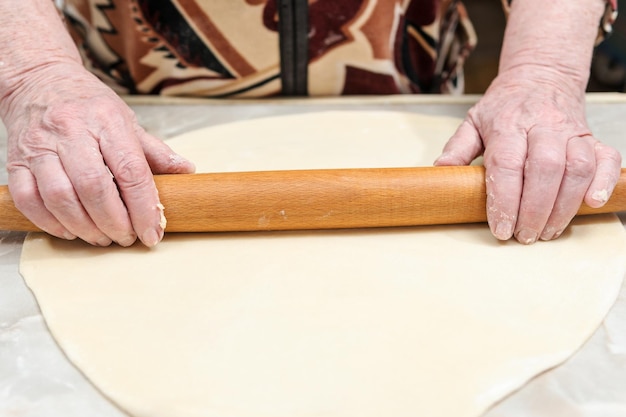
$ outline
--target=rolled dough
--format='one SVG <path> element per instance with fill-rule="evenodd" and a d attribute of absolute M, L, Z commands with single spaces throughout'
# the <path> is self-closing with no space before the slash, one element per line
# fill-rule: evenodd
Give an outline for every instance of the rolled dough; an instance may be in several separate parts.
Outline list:
<path fill-rule="evenodd" d="M 150 417 L 444 416 L 475 417 L 537 374 L 560 363 L 578 349 L 601 322 L 618 293 L 625 271 L 626 238 L 622 225 L 613 215 L 578 219 L 558 241 L 527 246 L 494 240 L 485 225 L 342 231 L 183 235 L 170 234 L 155 248 L 95 248 L 79 242 L 61 241 L 38 233 L 27 236 L 20 270 L 35 294 L 52 333 L 71 361 L 107 396 L 133 416 Z M 197 161 L 199 171 L 216 171 L 430 165 L 459 120 L 388 112 L 329 112 L 248 121 L 192 132 L 170 141 L 171 146 Z"/>

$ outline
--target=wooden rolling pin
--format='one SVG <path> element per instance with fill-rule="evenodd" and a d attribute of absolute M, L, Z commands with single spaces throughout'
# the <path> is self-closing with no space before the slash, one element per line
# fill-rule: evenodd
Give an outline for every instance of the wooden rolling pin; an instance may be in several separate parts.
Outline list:
<path fill-rule="evenodd" d="M 486 195 L 483 167 L 439 167 L 282 171 L 172 175 L 154 176 L 168 222 L 166 231 L 171 232 L 203 232 L 359 228 L 484 222 L 486 218 Z M 15 208 L 6 186 L 2 186 L 0 192 L 0 230 L 33 231 L 39 230 Z M 621 178 L 609 202 L 601 209 L 593 209 L 583 204 L 578 214 L 608 213 L 626 210 L 626 170 L 622 169 Z"/>

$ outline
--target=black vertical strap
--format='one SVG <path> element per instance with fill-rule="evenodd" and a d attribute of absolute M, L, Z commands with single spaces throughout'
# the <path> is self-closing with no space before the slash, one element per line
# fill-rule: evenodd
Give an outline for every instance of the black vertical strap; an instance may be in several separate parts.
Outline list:
<path fill-rule="evenodd" d="M 308 94 L 308 50 L 309 42 L 308 38 L 309 30 L 309 5 L 308 0 L 293 0 L 296 4 L 295 11 L 295 43 L 296 47 L 295 64 L 295 95 L 304 96 Z"/>
<path fill-rule="evenodd" d="M 308 73 L 308 0 L 277 0 L 278 5 L 279 21 L 282 94 L 288 96 L 302 96 L 307 95 Z"/>

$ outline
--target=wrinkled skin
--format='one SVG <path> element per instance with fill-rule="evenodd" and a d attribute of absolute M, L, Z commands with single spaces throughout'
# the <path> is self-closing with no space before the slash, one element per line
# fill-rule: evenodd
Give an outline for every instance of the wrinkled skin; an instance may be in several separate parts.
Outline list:
<path fill-rule="evenodd" d="M 29 86 L 22 86 L 11 96 L 5 120 L 9 130 L 9 186 L 17 207 L 38 226 L 53 235 L 68 239 L 78 237 L 94 245 L 106 246 L 114 242 L 127 247 L 138 237 L 148 246 L 153 246 L 162 239 L 158 196 L 152 180 L 152 173 L 193 173 L 193 165 L 174 153 L 164 144 L 139 127 L 133 113 L 117 95 L 78 64 L 61 63 L 44 67 L 29 75 Z M 492 233 L 503 241 L 514 235 L 522 243 L 553 239 L 563 232 L 583 200 L 592 207 L 603 205 L 619 177 L 621 160 L 618 152 L 594 139 L 585 121 L 584 93 L 566 83 L 545 78 L 528 79 L 510 71 L 499 75 L 484 96 L 469 112 L 466 119 L 445 147 L 436 165 L 464 165 L 484 153 L 487 183 L 487 213 Z"/>
<path fill-rule="evenodd" d="M 193 165 L 139 127 L 133 113 L 119 97 L 82 67 L 77 49 L 65 30 L 50 0 L 0 1 L 0 115 L 9 132 L 8 152 L 9 188 L 18 208 L 39 227 L 53 235 L 69 239 L 78 237 L 92 244 L 104 246 L 114 242 L 127 247 L 138 238 L 147 246 L 155 246 L 163 236 L 158 196 L 151 174 L 193 172 Z M 492 232 L 499 239 L 515 238 L 526 244 L 558 237 L 566 227 L 582 201 L 593 207 L 601 206 L 609 197 L 619 176 L 621 160 L 618 152 L 594 139 L 585 121 L 584 94 L 598 23 L 604 14 L 605 0 L 526 0 L 513 1 L 505 34 L 498 75 L 482 99 L 472 108 L 436 163 L 440 165 L 465 165 L 483 153 L 486 170 L 487 214 Z"/>
<path fill-rule="evenodd" d="M 492 232 L 498 239 L 505 240 L 515 236 L 520 243 L 529 244 L 539 240 L 555 239 L 561 235 L 577 211 L 582 201 L 592 207 L 602 206 L 608 199 L 620 175 L 621 157 L 616 150 L 599 142 L 591 133 L 586 123 L 583 91 L 548 69 L 531 70 L 514 68 L 499 75 L 482 98 L 468 113 L 467 117 L 445 147 L 435 165 L 466 165 L 483 153 L 486 172 L 487 202 L 487 217 Z"/>
<path fill-rule="evenodd" d="M 162 238 L 164 230 L 159 224 L 161 219 L 158 194 L 151 173 L 191 173 L 194 165 L 177 155 L 161 141 L 148 134 L 138 125 L 134 113 L 118 96 L 78 63 L 61 62 L 39 67 L 28 75 L 29 84 L 22 84 L 6 99 L 3 120 L 8 129 L 8 158 L 9 188 L 18 209 L 39 227 L 53 235 L 67 239 L 80 238 L 94 245 L 105 246 L 115 242 L 125 247 L 133 244 L 138 237 L 146 246 L 155 246 Z"/>

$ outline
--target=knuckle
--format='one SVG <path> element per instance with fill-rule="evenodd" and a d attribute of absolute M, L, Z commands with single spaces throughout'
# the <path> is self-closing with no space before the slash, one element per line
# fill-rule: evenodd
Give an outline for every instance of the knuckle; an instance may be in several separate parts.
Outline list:
<path fill-rule="evenodd" d="M 94 116 L 95 120 L 100 120 L 106 124 L 115 126 L 122 125 L 130 125 L 129 120 L 132 116 L 125 109 L 120 107 L 119 103 L 114 102 L 111 100 L 99 100 L 97 112 Z"/>
<path fill-rule="evenodd" d="M 595 172 L 595 161 L 588 155 L 581 154 L 568 159 L 566 165 L 566 174 L 570 176 L 581 178 L 589 178 L 593 176 Z"/>
<path fill-rule="evenodd" d="M 62 106 L 51 106 L 46 109 L 42 119 L 42 124 L 44 129 L 57 133 L 62 136 L 72 136 L 73 132 L 76 130 L 77 122 L 76 114 L 80 114 L 80 109 L 70 103 Z"/>
<path fill-rule="evenodd" d="M 68 210 L 70 206 L 75 200 L 75 195 L 73 187 L 68 183 L 64 183 L 56 181 L 41 189 L 41 195 L 45 205 L 52 211 L 61 211 Z"/>
<path fill-rule="evenodd" d="M 489 166 L 496 170 L 501 171 L 520 172 L 524 169 L 525 161 L 525 155 L 513 151 L 508 150 L 497 153 L 486 154 L 484 161 L 485 165 Z"/>
<path fill-rule="evenodd" d="M 151 179 L 151 172 L 145 160 L 139 158 L 134 156 L 125 156 L 119 162 L 113 171 L 114 177 L 119 186 L 125 188 L 134 188 L 143 186 L 148 184 Z"/>
<path fill-rule="evenodd" d="M 99 196 L 103 196 L 109 189 L 112 184 L 106 181 L 106 176 L 103 176 L 101 171 L 96 169 L 89 169 L 80 173 L 73 181 L 74 186 L 79 193 L 82 194 L 89 195 L 92 200 Z"/>
<path fill-rule="evenodd" d="M 92 130 L 98 130 L 97 126 L 107 126 L 125 124 L 127 123 L 128 116 L 127 112 L 121 111 L 120 104 L 104 95 L 95 95 L 90 97 L 79 100 L 69 101 L 64 101 L 48 107 L 44 110 L 42 118 L 42 124 L 45 129 L 54 132 L 63 137 L 73 137 L 77 135 L 84 135 L 86 131 L 91 131 L 92 134 L 99 134 Z M 86 120 L 91 122 L 86 123 Z M 80 115 L 83 117 L 76 117 Z"/>
<path fill-rule="evenodd" d="M 10 190 L 13 201 L 15 206 L 19 211 L 23 213 L 28 214 L 32 213 L 36 208 L 38 199 L 36 193 L 32 190 L 19 187 L 11 187 Z"/>
<path fill-rule="evenodd" d="M 7 170 L 18 169 L 24 167 L 28 167 L 36 163 L 39 159 L 49 157 L 55 154 L 53 147 L 47 139 L 46 133 L 44 129 L 39 127 L 28 127 L 18 134 L 9 137 L 7 153 Z"/>

